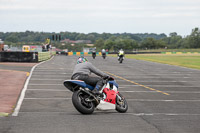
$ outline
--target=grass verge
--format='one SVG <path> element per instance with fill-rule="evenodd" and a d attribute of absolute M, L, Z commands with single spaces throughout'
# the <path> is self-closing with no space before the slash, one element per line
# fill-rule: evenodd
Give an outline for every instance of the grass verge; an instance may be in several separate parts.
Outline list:
<path fill-rule="evenodd" d="M 177 55 L 175 54 L 171 55 L 155 54 L 151 54 L 145 55 L 147 54 L 137 55 L 139 54 L 135 55 L 131 55 L 133 54 L 129 55 L 128 54 L 124 56 L 127 58 L 139 60 L 142 60 L 156 62 L 160 63 L 173 65 L 186 67 L 189 68 L 200 69 L 200 54 L 185 54 Z M 110 56 L 116 57 L 116 55 L 112 55 Z"/>
<path fill-rule="evenodd" d="M 9 113 L 6 113 L 0 112 L 0 117 L 5 117 L 9 115 Z"/>

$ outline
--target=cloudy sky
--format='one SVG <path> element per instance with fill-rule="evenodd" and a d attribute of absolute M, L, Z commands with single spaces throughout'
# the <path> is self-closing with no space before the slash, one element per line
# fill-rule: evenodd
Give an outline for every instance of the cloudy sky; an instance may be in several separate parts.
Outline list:
<path fill-rule="evenodd" d="M 93 32 L 101 33 L 105 32 L 114 33 L 158 33 L 156 34 L 164 33 L 168 35 L 172 32 L 176 32 L 180 35 L 184 36 L 190 34 L 192 29 L 196 27 L 200 27 L 200 0 L 0 0 L 0 32 L 16 32 L 30 30 L 30 31 L 57 32 L 65 31 L 74 32 L 88 33 Z"/>

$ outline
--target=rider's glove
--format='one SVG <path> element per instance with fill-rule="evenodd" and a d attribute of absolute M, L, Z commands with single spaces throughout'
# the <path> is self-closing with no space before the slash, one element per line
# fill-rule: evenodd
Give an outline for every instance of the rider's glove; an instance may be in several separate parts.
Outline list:
<path fill-rule="evenodd" d="M 105 80 L 110 78 L 110 76 L 104 76 L 103 79 Z"/>

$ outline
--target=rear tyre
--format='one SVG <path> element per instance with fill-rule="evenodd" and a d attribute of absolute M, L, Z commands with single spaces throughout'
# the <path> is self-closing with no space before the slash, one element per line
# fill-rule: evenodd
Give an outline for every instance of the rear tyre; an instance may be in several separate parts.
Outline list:
<path fill-rule="evenodd" d="M 86 97 L 87 99 L 89 96 L 89 95 L 79 90 L 77 91 L 75 91 L 72 96 L 72 102 L 74 106 L 80 113 L 85 114 L 92 114 L 94 112 L 95 106 L 93 102 L 90 102 L 86 101 Z"/>
<path fill-rule="evenodd" d="M 125 113 L 128 109 L 128 104 L 126 100 L 122 95 L 123 94 L 118 93 L 118 96 L 116 98 L 116 110 L 121 113 Z"/>
<path fill-rule="evenodd" d="M 121 59 L 120 57 L 119 63 L 122 63 L 123 61 L 122 57 Z"/>

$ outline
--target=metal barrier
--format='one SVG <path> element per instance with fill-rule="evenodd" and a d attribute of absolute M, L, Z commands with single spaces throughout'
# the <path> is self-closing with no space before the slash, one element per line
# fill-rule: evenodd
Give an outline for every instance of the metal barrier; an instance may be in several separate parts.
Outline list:
<path fill-rule="evenodd" d="M 92 54 L 92 52 L 68 52 L 69 57 L 70 56 L 74 55 L 81 56 L 87 56 Z M 102 55 L 102 53 L 100 52 L 96 52 L 96 55 Z M 105 53 L 108 54 L 108 52 Z"/>
<path fill-rule="evenodd" d="M 53 51 L 50 51 L 46 52 L 0 52 L 0 62 L 38 62 L 50 59 L 51 57 L 52 56 L 56 54 L 57 53 Z"/>
<path fill-rule="evenodd" d="M 0 52 L 0 61 L 3 62 L 38 62 L 38 52 Z"/>

